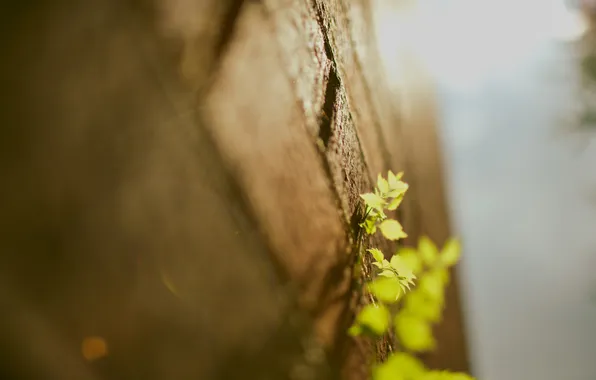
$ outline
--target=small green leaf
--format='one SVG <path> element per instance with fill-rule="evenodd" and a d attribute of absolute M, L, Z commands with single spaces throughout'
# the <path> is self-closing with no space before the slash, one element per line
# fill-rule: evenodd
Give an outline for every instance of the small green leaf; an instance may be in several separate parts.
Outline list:
<path fill-rule="evenodd" d="M 400 197 L 398 196 L 403 196 L 408 189 L 409 185 L 401 181 L 403 175 L 403 171 L 395 175 L 390 171 L 388 173 L 388 184 L 389 190 L 386 195 L 391 198 Z"/>
<path fill-rule="evenodd" d="M 382 261 L 380 262 L 374 262 L 371 264 L 379 269 L 389 269 L 391 268 L 390 264 L 386 259 L 382 259 Z"/>
<path fill-rule="evenodd" d="M 450 279 L 450 275 L 449 270 L 445 268 L 437 269 L 437 270 L 440 274 L 440 276 L 444 286 L 447 286 L 449 283 Z"/>
<path fill-rule="evenodd" d="M 432 350 L 436 345 L 432 332 L 431 326 L 427 321 L 412 315 L 402 312 L 397 315 L 395 319 L 395 332 L 403 346 L 408 350 L 414 352 L 422 352 Z"/>
<path fill-rule="evenodd" d="M 410 292 L 404 297 L 404 305 L 403 310 L 407 313 L 418 317 L 429 322 L 436 323 L 441 320 L 443 302 L 438 302 L 426 296 L 426 294 L 418 289 Z"/>
<path fill-rule="evenodd" d="M 423 268 L 422 267 L 422 263 L 417 251 L 413 248 L 405 247 L 398 250 L 397 254 L 401 259 L 404 264 L 409 267 L 413 274 L 417 274 L 421 272 Z"/>
<path fill-rule="evenodd" d="M 401 286 L 403 291 L 410 290 L 410 286 L 414 285 L 414 283 L 413 278 L 401 278 L 399 279 L 400 283 L 400 287 Z"/>
<path fill-rule="evenodd" d="M 384 255 L 383 252 L 376 248 L 372 248 L 367 250 L 373 257 L 376 261 L 377 262 L 382 263 L 384 259 Z"/>
<path fill-rule="evenodd" d="M 418 287 L 423 292 L 430 298 L 438 301 L 443 299 L 444 295 L 444 273 L 440 270 L 434 270 L 424 274 L 420 279 Z"/>
<path fill-rule="evenodd" d="M 370 235 L 374 234 L 376 231 L 376 217 L 370 216 L 369 214 L 369 216 L 364 222 L 360 223 L 360 226 L 365 229 L 366 233 Z"/>
<path fill-rule="evenodd" d="M 373 369 L 372 380 L 409 380 L 402 376 L 400 368 L 387 362 L 383 362 L 383 363 L 377 366 Z"/>
<path fill-rule="evenodd" d="M 396 270 L 400 276 L 405 276 L 403 277 L 412 276 L 410 267 L 406 264 L 400 255 L 396 254 L 391 257 L 390 262 L 390 266 Z"/>
<path fill-rule="evenodd" d="M 441 263 L 446 266 L 451 266 L 455 265 L 458 261 L 460 257 L 461 251 L 461 245 L 457 239 L 451 238 L 445 244 L 441 253 Z"/>
<path fill-rule="evenodd" d="M 403 176 L 404 172 L 399 172 L 397 175 L 395 174 L 390 170 L 389 169 L 387 178 L 388 180 L 389 188 L 391 189 L 395 189 L 399 188 L 400 184 L 400 181 Z"/>
<path fill-rule="evenodd" d="M 374 367 L 373 372 L 373 380 L 408 380 L 417 379 L 427 371 L 421 361 L 411 355 L 401 352 L 390 354 L 386 361 Z"/>
<path fill-rule="evenodd" d="M 404 231 L 400 223 L 395 220 L 391 219 L 385 219 L 379 226 L 383 236 L 389 240 L 398 240 L 407 237 L 407 235 Z"/>
<path fill-rule="evenodd" d="M 391 259 L 390 264 L 392 268 L 396 271 L 401 278 L 405 279 L 407 283 L 416 278 L 407 264 L 403 261 L 399 255 L 394 255 Z"/>
<path fill-rule="evenodd" d="M 392 189 L 387 193 L 387 197 L 391 198 L 395 198 L 399 197 L 403 198 L 409 187 L 409 185 L 405 183 L 401 182 L 400 183 L 401 185 L 397 188 L 396 189 Z"/>
<path fill-rule="evenodd" d="M 379 173 L 377 181 L 377 187 L 379 191 L 383 194 L 387 193 L 389 190 L 389 185 L 387 180 L 385 180 Z"/>
<path fill-rule="evenodd" d="M 384 269 L 377 275 L 379 276 L 391 278 L 398 278 L 397 275 L 394 270 L 388 269 Z"/>
<path fill-rule="evenodd" d="M 388 197 L 396 197 L 405 195 L 405 194 L 409 188 L 409 185 L 406 183 L 401 181 L 397 181 L 392 187 L 391 185 L 389 191 L 387 194 Z"/>
<path fill-rule="evenodd" d="M 375 334 L 379 336 L 383 335 L 388 329 L 390 324 L 390 313 L 388 309 L 383 305 L 378 305 L 370 304 L 365 306 L 357 316 L 357 321 L 360 325 L 365 327 Z"/>
<path fill-rule="evenodd" d="M 369 208 L 368 213 L 368 219 L 370 219 L 376 222 L 382 221 L 386 218 L 386 214 L 384 212 L 382 208 L 380 209 Z M 386 203 L 386 200 L 384 204 L 383 202 L 383 208 Z"/>
<path fill-rule="evenodd" d="M 372 193 L 364 193 L 366 194 L 361 194 L 360 196 L 364 201 L 366 205 L 378 211 L 382 211 L 383 208 L 385 204 L 385 200 L 383 198 L 376 194 Z"/>
<path fill-rule="evenodd" d="M 357 324 L 353 324 L 348 330 L 348 334 L 351 336 L 355 336 L 353 337 L 359 336 L 363 333 L 361 326 Z"/>
<path fill-rule="evenodd" d="M 416 380 L 474 380 L 474 378 L 467 374 L 459 372 L 437 371 L 433 370 L 427 372 L 422 375 Z"/>
<path fill-rule="evenodd" d="M 395 277 L 379 277 L 368 284 L 368 290 L 380 301 L 384 303 L 393 303 L 397 301 L 402 292 L 399 280 Z"/>
<path fill-rule="evenodd" d="M 401 203 L 403 199 L 403 194 L 397 196 L 390 201 L 387 207 L 387 209 L 392 211 L 397 209 Z"/>
<path fill-rule="evenodd" d="M 398 181 L 395 174 L 390 170 L 388 170 L 387 179 L 390 187 Z"/>
<path fill-rule="evenodd" d="M 385 362 L 375 367 L 373 371 L 373 379 L 376 380 L 416 379 L 427 371 L 421 361 L 413 356 L 402 352 L 397 352 L 389 356 Z"/>
<path fill-rule="evenodd" d="M 438 250 L 435 244 L 426 236 L 422 236 L 419 240 L 418 250 L 423 263 L 430 267 L 430 266 L 434 266 L 438 258 Z"/>

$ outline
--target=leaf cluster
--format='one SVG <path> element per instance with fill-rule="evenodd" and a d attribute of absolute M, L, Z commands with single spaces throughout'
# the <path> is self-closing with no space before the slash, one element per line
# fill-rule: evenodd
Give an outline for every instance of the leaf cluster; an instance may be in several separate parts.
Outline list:
<path fill-rule="evenodd" d="M 384 237 L 389 240 L 398 240 L 407 237 L 401 225 L 398 221 L 392 219 L 388 219 L 385 213 L 386 210 L 392 211 L 397 209 L 401 202 L 408 188 L 407 184 L 401 181 L 404 172 L 395 174 L 388 170 L 387 179 L 383 178 L 379 173 L 377 181 L 377 186 L 372 193 L 361 194 L 360 197 L 364 200 L 366 207 L 366 215 L 365 219 L 360 225 L 368 234 L 372 234 L 376 233 L 377 229 L 380 229 Z"/>
<path fill-rule="evenodd" d="M 455 239 L 448 240 L 441 250 L 427 237 L 420 237 L 417 247 L 402 247 L 388 260 L 380 249 L 374 248 L 366 250 L 372 257 L 375 269 L 373 277 L 366 283 L 366 290 L 376 301 L 365 306 L 357 316 L 355 322 L 348 331 L 353 336 L 363 335 L 378 338 L 393 330 L 403 350 L 391 354 L 385 362 L 375 364 L 372 373 L 373 380 L 474 380 L 468 374 L 428 370 L 415 354 L 432 350 L 437 346 L 433 334 L 433 325 L 441 320 L 444 303 L 445 288 L 449 282 L 449 268 L 458 262 L 461 250 L 459 242 Z M 370 236 L 380 230 L 385 239 L 398 240 L 407 236 L 399 222 L 387 217 L 384 211 L 397 209 L 409 187 L 401 180 L 403 173 L 393 174 L 390 170 L 386 179 L 379 175 L 374 192 L 360 195 L 366 206 L 366 218 L 360 225 Z"/>

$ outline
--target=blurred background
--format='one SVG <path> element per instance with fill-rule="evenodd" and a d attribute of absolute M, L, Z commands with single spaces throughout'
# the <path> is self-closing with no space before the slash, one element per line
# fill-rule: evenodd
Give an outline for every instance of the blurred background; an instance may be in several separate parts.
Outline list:
<path fill-rule="evenodd" d="M 459 273 L 472 371 L 479 379 L 596 380 L 596 277 L 593 272 L 596 267 L 596 147 L 591 115 L 592 69 L 590 17 L 595 2 L 552 0 L 422 0 L 388 5 L 377 14 L 377 30 L 388 73 L 394 72 L 404 56 L 416 57 L 437 85 L 439 112 L 439 129 L 445 158 L 450 204 L 456 232 L 465 240 L 465 254 Z M 399 74 L 393 79 L 398 87 Z"/>

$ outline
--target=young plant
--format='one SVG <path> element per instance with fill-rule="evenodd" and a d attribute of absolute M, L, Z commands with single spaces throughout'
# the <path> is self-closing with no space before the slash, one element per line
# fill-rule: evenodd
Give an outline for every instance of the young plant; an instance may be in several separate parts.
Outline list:
<path fill-rule="evenodd" d="M 444 304 L 444 292 L 449 280 L 449 268 L 457 263 L 460 255 L 460 244 L 456 239 L 450 239 L 440 251 L 428 237 L 420 237 L 417 248 L 408 247 L 400 248 L 388 261 L 379 249 L 373 248 L 366 250 L 373 258 L 374 274 L 366 283 L 366 291 L 373 296 L 373 302 L 365 306 L 357 316 L 355 322 L 349 329 L 349 333 L 354 336 L 363 335 L 378 338 L 393 331 L 403 351 L 393 351 L 385 362 L 373 364 L 372 375 L 373 380 L 474 380 L 468 374 L 429 370 L 414 354 L 433 350 L 436 344 L 432 331 L 433 324 L 440 321 Z M 374 192 L 360 195 L 366 206 L 365 219 L 360 225 L 370 236 L 379 230 L 384 238 L 395 241 L 407 237 L 400 223 L 387 217 L 385 210 L 397 210 L 408 188 L 407 184 L 401 181 L 403 173 L 395 174 L 389 171 L 386 179 L 379 174 Z"/>

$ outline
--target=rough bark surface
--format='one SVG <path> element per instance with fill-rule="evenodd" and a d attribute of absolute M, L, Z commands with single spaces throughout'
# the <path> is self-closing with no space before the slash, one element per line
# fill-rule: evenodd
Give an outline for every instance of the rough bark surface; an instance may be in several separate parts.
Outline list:
<path fill-rule="evenodd" d="M 4 99 L 0 116 L 0 210 L 0 310 L 0 374 L 6 379 L 276 379 L 366 379 L 366 358 L 374 349 L 344 336 L 360 300 L 352 284 L 352 264 L 359 247 L 353 231 L 362 213 L 358 194 L 369 190 L 377 173 L 390 169 L 417 173 L 415 186 L 435 188 L 433 210 L 445 210 L 438 176 L 425 170 L 414 144 L 406 151 L 410 138 L 400 134 L 400 119 L 380 74 L 379 56 L 374 48 L 369 1 L 315 0 L 60 0 L 8 2 L 1 13 L 3 54 L 0 71 Z M 102 336 L 108 344 L 108 355 L 89 364 L 81 355 L 81 341 L 88 336 Z M 436 217 L 416 211 L 406 221 L 406 228 L 428 230 L 421 221 Z M 447 233 L 442 230 L 435 235 L 442 240 Z"/>

